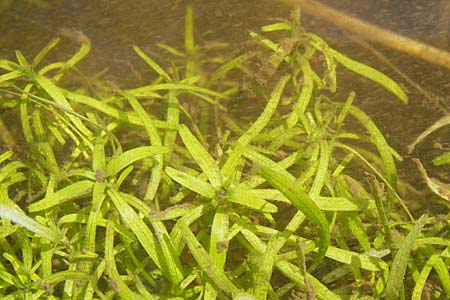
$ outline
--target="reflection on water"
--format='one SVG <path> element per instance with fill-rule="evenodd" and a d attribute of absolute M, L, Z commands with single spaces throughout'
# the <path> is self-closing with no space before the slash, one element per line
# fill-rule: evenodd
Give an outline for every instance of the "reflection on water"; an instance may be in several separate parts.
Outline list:
<path fill-rule="evenodd" d="M 153 44 L 162 42 L 182 48 L 184 29 L 184 9 L 186 2 L 178 0 L 166 1 L 121 1 L 115 0 L 43 1 L 39 2 L 18 0 L 10 2 L 9 8 L 5 8 L 0 19 L 0 56 L 10 57 L 15 49 L 21 49 L 27 55 L 32 56 L 63 28 L 73 28 L 81 31 L 91 39 L 93 46 L 92 52 L 81 66 L 86 73 L 95 73 L 108 66 L 114 79 L 125 78 L 131 72 L 130 66 L 143 64 L 129 46 L 136 44 L 144 49 L 156 51 Z M 450 51 L 449 36 L 450 8 L 447 0 L 438 1 L 418 0 L 358 0 L 322 0 L 322 2 L 382 27 L 431 44 Z M 415 89 L 409 84 L 404 84 L 410 95 L 410 105 L 405 107 L 382 89 L 350 74 L 339 74 L 339 91 L 354 89 L 358 93 L 356 104 L 373 116 L 392 145 L 401 152 L 422 131 L 442 115 Z M 194 4 L 196 39 L 200 41 L 217 41 L 239 44 L 249 39 L 247 29 L 254 30 L 276 18 L 288 17 L 290 9 L 275 1 L 197 0 L 190 2 Z M 402 54 L 375 46 L 375 48 L 418 85 L 439 98 L 442 103 L 449 103 L 450 87 L 450 69 L 437 67 Z M 332 46 L 353 57 L 382 70 L 401 82 L 402 78 L 381 60 L 373 57 L 373 53 L 361 46 L 359 42 L 331 25 L 309 16 L 303 16 L 303 22 L 307 29 L 325 37 Z M 60 44 L 58 56 L 72 52 L 76 44 L 66 41 Z M 419 154 L 426 157 L 431 147 L 424 147 Z M 338 97 L 345 99 L 346 95 L 338 93 Z M 42 2 L 49 5 L 35 5 Z"/>

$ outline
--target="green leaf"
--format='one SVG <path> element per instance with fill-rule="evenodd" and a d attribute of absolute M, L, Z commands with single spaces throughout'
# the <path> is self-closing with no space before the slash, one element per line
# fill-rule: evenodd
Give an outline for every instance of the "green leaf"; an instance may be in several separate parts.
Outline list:
<path fill-rule="evenodd" d="M 11 71 L 16 70 L 21 72 L 22 73 L 20 70 L 20 66 L 16 63 L 12 61 L 4 59 L 0 59 L 0 68 L 6 71 Z"/>
<path fill-rule="evenodd" d="M 325 140 L 320 140 L 320 155 L 319 162 L 314 180 L 311 188 L 308 195 L 313 198 L 320 196 L 320 193 L 325 183 L 328 172 L 328 168 L 330 157 L 331 152 L 329 148 L 328 142 Z"/>
<path fill-rule="evenodd" d="M 240 65 L 246 60 L 250 57 L 249 56 L 244 54 L 234 58 L 221 66 L 210 76 L 206 84 L 205 83 L 205 87 L 210 87 L 214 84 L 218 83 L 226 74 Z"/>
<path fill-rule="evenodd" d="M 154 237 L 153 233 L 145 223 L 133 209 L 129 205 L 116 189 L 111 188 L 106 192 L 114 204 L 121 217 L 123 222 L 131 229 L 144 249 L 158 267 L 161 268 L 161 264 L 156 250 L 157 244 Z"/>
<path fill-rule="evenodd" d="M 215 161 L 208 152 L 189 130 L 188 127 L 182 124 L 179 130 L 180 137 L 193 158 L 199 165 L 201 169 L 205 174 L 211 184 L 214 188 L 218 188 L 222 186 L 223 182 L 222 176 L 219 167 Z"/>
<path fill-rule="evenodd" d="M 37 66 L 48 53 L 60 42 L 60 38 L 58 37 L 52 40 L 43 48 L 39 51 L 39 52 L 34 58 L 32 62 L 32 66 L 33 68 Z"/>
<path fill-rule="evenodd" d="M 23 76 L 23 71 L 19 70 L 16 70 L 0 75 L 0 83 L 5 82 L 11 80 L 13 80 L 19 77 Z"/>
<path fill-rule="evenodd" d="M 39 223 L 26 215 L 21 211 L 17 208 L 10 205 L 5 204 L 5 201 L 9 201 L 7 199 L 6 191 L 0 191 L 1 196 L 0 207 L 0 217 L 3 219 L 9 220 L 29 230 L 37 235 L 42 237 L 50 241 L 57 243 L 61 241 L 63 237 L 62 233 L 54 229 L 45 226 Z"/>
<path fill-rule="evenodd" d="M 285 87 L 291 75 L 285 75 L 281 77 L 273 91 L 269 100 L 266 106 L 261 114 L 257 119 L 244 134 L 240 136 L 233 149 L 229 157 L 225 163 L 222 168 L 222 173 L 225 178 L 231 178 L 232 174 L 235 172 L 241 156 L 246 147 L 250 144 L 253 139 L 264 129 L 272 117 L 275 112 L 282 95 Z"/>
<path fill-rule="evenodd" d="M 49 195 L 42 199 L 28 206 L 28 211 L 33 212 L 44 210 L 63 203 L 69 201 L 73 200 L 80 197 L 91 193 L 94 182 L 87 180 L 81 180 L 83 181 L 76 182 L 61 189 L 54 193 Z"/>
<path fill-rule="evenodd" d="M 438 156 L 433 159 L 433 163 L 435 166 L 439 166 L 446 165 L 450 164 L 450 152 L 446 152 Z"/>
<path fill-rule="evenodd" d="M 161 43 L 157 43 L 156 46 L 162 49 L 175 56 L 182 57 L 186 56 L 185 55 L 184 53 L 166 44 Z"/>
<path fill-rule="evenodd" d="M 123 169 L 135 162 L 142 159 L 166 153 L 168 151 L 167 148 L 159 146 L 140 146 L 142 147 L 137 147 L 130 150 L 126 151 L 121 154 L 117 156 L 112 157 L 112 158 L 107 165 L 106 170 L 107 176 L 113 176 L 120 172 Z"/>
<path fill-rule="evenodd" d="M 331 211 L 338 211 L 342 212 L 347 211 L 357 211 L 362 210 L 357 204 L 346 198 L 342 197 L 314 196 L 310 198 L 316 203 L 320 210 Z M 280 201 L 290 203 L 290 202 L 280 191 L 273 189 L 255 189 L 247 192 L 252 196 L 263 198 L 263 199 Z"/>
<path fill-rule="evenodd" d="M 40 87 L 47 92 L 52 99 L 59 105 L 70 112 L 74 112 L 73 108 L 72 108 L 60 89 L 49 79 L 41 75 L 33 75 L 32 78 L 36 85 Z M 68 117 L 77 129 L 87 137 L 92 136 L 91 132 L 81 121 L 78 117 L 72 114 L 68 114 Z"/>
<path fill-rule="evenodd" d="M 170 236 L 169 235 L 165 226 L 163 222 L 157 221 L 152 223 L 153 228 L 159 244 L 158 248 L 156 249 L 159 256 L 159 260 L 161 264 L 161 270 L 165 277 L 169 279 L 177 287 L 183 279 L 183 271 L 180 259 L 176 251 Z"/>
<path fill-rule="evenodd" d="M 412 295 L 411 300 L 419 300 L 423 299 L 422 296 L 425 286 L 427 279 L 432 269 L 435 262 L 439 256 L 437 254 L 433 254 L 427 261 L 420 272 L 419 276 L 416 280 L 414 288 L 412 292 Z"/>
<path fill-rule="evenodd" d="M 74 31 L 69 34 L 72 34 L 77 35 L 76 38 L 78 38 L 81 43 L 79 50 L 70 58 L 62 65 L 59 71 L 54 77 L 54 81 L 59 81 L 66 72 L 71 69 L 80 61 L 85 57 L 87 56 L 91 49 L 91 44 L 88 38 L 80 31 Z M 41 69 L 39 73 L 44 74 L 45 69 Z"/>
<path fill-rule="evenodd" d="M 400 99 L 403 103 L 408 103 L 408 97 L 399 85 L 394 81 L 390 78 L 379 71 L 372 68 L 366 65 L 356 61 L 330 48 L 331 53 L 337 61 L 345 67 L 354 72 L 366 77 L 371 80 L 381 85 Z"/>
<path fill-rule="evenodd" d="M 51 144 L 48 139 L 48 135 L 45 130 L 41 118 L 41 114 L 40 109 L 35 109 L 33 112 L 33 125 L 36 135 L 39 148 L 48 164 L 51 167 L 50 171 L 55 174 L 59 173 L 59 167 Z"/>
<path fill-rule="evenodd" d="M 386 300 L 394 300 L 399 299 L 400 293 L 400 289 L 403 289 L 404 278 L 410 255 L 413 246 L 416 240 L 419 236 L 423 227 L 426 223 L 427 215 L 422 215 L 416 224 L 402 242 L 400 247 L 398 251 L 395 256 L 390 268 L 385 290 L 385 296 Z"/>
<path fill-rule="evenodd" d="M 293 111 L 289 116 L 287 120 L 287 124 L 288 128 L 293 128 L 297 123 L 299 118 L 304 114 L 309 103 L 311 99 L 314 88 L 314 84 L 312 72 L 311 67 L 309 63 L 306 59 L 299 55 L 298 60 L 300 65 L 303 77 L 302 78 L 303 82 L 301 91 L 296 102 L 293 107 Z"/>
<path fill-rule="evenodd" d="M 280 23 L 275 23 L 267 25 L 261 27 L 261 30 L 264 32 L 268 32 L 284 30 L 288 31 L 292 30 L 292 27 L 290 23 L 284 22 L 278 22 Z"/>
<path fill-rule="evenodd" d="M 231 202 L 245 206 L 262 213 L 276 213 L 278 210 L 277 206 L 252 193 L 252 190 L 246 190 L 235 188 L 230 187 L 226 195 L 226 200 Z"/>
<path fill-rule="evenodd" d="M 125 94 L 125 96 L 128 100 L 133 109 L 141 119 L 146 131 L 152 145 L 157 146 L 161 146 L 162 142 L 157 129 L 149 115 L 142 106 L 137 99 L 131 96 Z M 152 169 L 151 175 L 144 198 L 145 200 L 149 201 L 153 201 L 156 195 L 161 179 L 163 167 L 163 154 L 159 154 L 154 157 L 156 162 Z"/>
<path fill-rule="evenodd" d="M 131 290 L 126 284 L 118 272 L 115 260 L 114 253 L 114 225 L 112 221 L 108 220 L 106 228 L 105 245 L 106 272 L 110 281 L 114 284 L 115 292 L 119 295 L 120 299 L 129 300 L 144 300 L 145 298 Z"/>
<path fill-rule="evenodd" d="M 154 84 L 130 90 L 125 91 L 126 93 L 137 97 L 144 96 L 148 96 L 149 93 L 156 91 L 178 90 L 183 91 L 190 91 L 212 96 L 223 99 L 228 97 L 222 94 L 212 90 L 190 84 L 178 83 L 163 83 L 161 84 Z"/>
<path fill-rule="evenodd" d="M 426 137 L 435 131 L 445 126 L 450 124 L 450 115 L 446 115 L 438 120 L 429 127 L 416 138 L 415 141 L 408 146 L 408 153 L 412 153 L 415 148 L 415 146 L 425 139 Z"/>
<path fill-rule="evenodd" d="M 229 295 L 237 295 L 240 291 L 227 276 L 224 271 L 220 270 L 216 265 L 213 260 L 200 243 L 183 220 L 177 221 L 177 223 L 183 234 L 183 237 L 192 255 L 198 264 L 200 268 L 204 271 L 205 275 L 214 283 L 214 285 L 225 293 Z"/>
<path fill-rule="evenodd" d="M 165 171 L 172 179 L 187 188 L 201 195 L 212 199 L 215 197 L 216 193 L 215 189 L 211 185 L 204 181 L 198 178 L 188 174 L 184 172 L 179 171 L 170 167 L 166 167 Z"/>
<path fill-rule="evenodd" d="M 18 62 L 23 69 L 28 69 L 30 67 L 28 62 L 24 55 L 23 54 L 20 50 L 16 50 L 15 53 L 16 58 Z"/>
<path fill-rule="evenodd" d="M 297 187 L 295 188 L 291 187 L 292 181 L 287 177 L 281 173 L 265 167 L 263 167 L 260 172 L 266 181 L 281 192 L 292 202 L 293 206 L 302 212 L 306 217 L 310 221 L 319 228 L 318 254 L 314 263 L 315 267 L 322 260 L 330 244 L 330 232 L 327 219 L 314 202 L 304 191 Z"/>
<path fill-rule="evenodd" d="M 186 8 L 185 23 L 185 49 L 186 53 L 190 53 L 194 51 L 195 45 L 194 38 L 194 34 L 193 23 L 194 25 L 193 16 L 193 10 L 192 5 L 188 5 Z"/>
<path fill-rule="evenodd" d="M 0 228 L 0 239 L 3 239 L 7 237 L 16 232 L 19 227 L 17 226 L 19 225 L 2 225 Z"/>
<path fill-rule="evenodd" d="M 53 273 L 49 276 L 42 279 L 42 281 L 41 285 L 43 286 L 48 285 L 52 286 L 58 284 L 56 283 L 63 282 L 69 280 L 77 280 L 82 282 L 88 280 L 87 274 L 79 271 L 73 270 L 64 270 L 66 271 L 62 271 Z"/>
<path fill-rule="evenodd" d="M 138 55 L 141 58 L 160 76 L 164 78 L 167 82 L 171 82 L 171 79 L 167 73 L 153 60 L 142 51 L 139 47 L 134 45 L 133 48 L 134 50 Z"/>
<path fill-rule="evenodd" d="M 381 132 L 374 122 L 369 118 L 369 116 L 355 106 L 350 106 L 349 113 L 353 116 L 358 119 L 361 124 L 365 127 L 370 134 L 373 142 L 377 148 L 380 154 L 386 174 L 387 179 L 391 187 L 395 189 L 397 185 L 397 173 L 395 164 L 392 152 L 386 140 Z"/>
<path fill-rule="evenodd" d="M 229 238 L 229 217 L 226 208 L 223 206 L 219 206 L 215 212 L 211 228 L 210 240 L 209 249 L 209 253 L 214 264 L 222 271 L 223 271 L 225 267 L 228 250 Z M 218 292 L 211 284 L 207 282 L 205 288 L 205 292 L 204 299 L 208 299 L 212 300 L 216 299 Z"/>
<path fill-rule="evenodd" d="M 448 264 L 443 260 L 443 257 L 438 257 L 434 263 L 433 265 L 435 269 L 444 290 L 447 295 L 447 297 L 450 297 L 450 276 L 448 268 Z"/>
<path fill-rule="evenodd" d="M 277 43 L 274 42 L 267 38 L 252 31 L 249 32 L 249 33 L 251 37 L 257 40 L 265 46 L 275 52 L 282 51 L 282 50 Z"/>

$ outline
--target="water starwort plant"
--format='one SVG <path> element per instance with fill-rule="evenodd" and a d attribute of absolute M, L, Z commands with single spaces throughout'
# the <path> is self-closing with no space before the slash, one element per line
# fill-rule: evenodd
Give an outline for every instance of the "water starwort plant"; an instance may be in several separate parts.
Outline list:
<path fill-rule="evenodd" d="M 70 32 L 80 43 L 80 49 L 67 60 L 43 65 L 60 40 L 56 38 L 31 59 L 16 51 L 14 60 L 0 59 L 1 111 L 17 120 L 8 125 L 1 121 L 0 133 L 3 143 L 0 156 L 0 295 L 5 299 L 298 299 L 446 299 L 450 296 L 449 217 L 413 215 L 397 189 L 398 181 L 395 161 L 403 158 L 389 145 L 375 123 L 358 107 L 358 96 L 349 90 L 347 99 L 333 99 L 338 88 L 337 69 L 347 69 L 377 83 L 406 104 L 407 96 L 396 82 L 380 72 L 333 49 L 322 39 L 301 27 L 299 10 L 290 19 L 262 27 L 261 33 L 249 33 L 256 43 L 232 58 L 195 43 L 192 8 L 187 8 L 184 50 L 163 44 L 157 45 L 166 55 L 159 61 L 136 45 L 132 48 L 154 73 L 146 85 L 122 90 L 83 74 L 76 66 L 91 50 L 89 39 L 79 32 Z M 252 105 L 251 121 L 247 123 L 236 113 Z M 449 163 L 447 153 L 435 159 L 436 164 Z"/>

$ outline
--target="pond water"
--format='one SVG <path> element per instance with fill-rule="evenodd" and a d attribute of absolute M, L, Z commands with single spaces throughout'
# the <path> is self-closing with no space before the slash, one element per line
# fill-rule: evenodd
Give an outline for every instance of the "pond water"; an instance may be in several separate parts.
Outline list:
<path fill-rule="evenodd" d="M 185 0 L 157 1 L 80 0 L 76 1 L 17 0 L 1 2 L 3 7 L 0 20 L 0 56 L 11 57 L 16 49 L 21 49 L 25 55 L 32 56 L 65 27 L 82 31 L 92 42 L 93 48 L 91 53 L 83 62 L 81 66 L 85 72 L 95 73 L 107 67 L 112 80 L 126 79 L 132 72 L 131 65 L 143 66 L 130 46 L 135 44 L 146 50 L 155 50 L 154 43 L 161 42 L 181 48 L 183 44 Z M 445 113 L 436 109 L 425 97 L 402 78 L 394 70 L 346 32 L 329 23 L 305 14 L 301 20 L 307 29 L 322 36 L 334 47 L 350 56 L 385 72 L 403 84 L 409 92 L 410 102 L 408 106 L 403 105 L 382 89 L 345 74 L 338 78 L 339 89 L 345 90 L 354 89 L 357 93 L 356 104 L 373 118 L 385 134 L 390 144 L 401 153 L 405 153 L 405 148 L 420 133 Z M 448 1 L 408 0 L 338 0 L 322 0 L 321 2 L 381 27 L 450 51 L 450 9 Z M 248 30 L 255 30 L 277 18 L 287 18 L 291 9 L 275 0 L 241 1 L 197 0 L 188 2 L 194 6 L 196 40 L 201 41 L 233 43 L 238 45 L 249 39 Z M 424 90 L 434 95 L 442 107 L 448 109 L 450 100 L 450 69 L 437 66 L 379 46 L 372 45 L 394 65 Z M 420 156 L 426 161 L 435 154 L 433 143 L 444 143 L 449 130 L 443 129 L 436 133 L 421 146 L 414 155 Z M 64 41 L 56 54 L 72 53 L 76 46 L 74 42 Z M 403 173 L 408 173 L 412 164 L 406 159 Z M 438 173 L 445 177 L 445 170 L 439 168 Z"/>

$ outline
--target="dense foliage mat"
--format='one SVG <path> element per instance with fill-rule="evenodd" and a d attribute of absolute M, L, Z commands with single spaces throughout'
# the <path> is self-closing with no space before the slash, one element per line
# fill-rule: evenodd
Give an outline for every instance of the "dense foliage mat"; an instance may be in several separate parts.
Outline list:
<path fill-rule="evenodd" d="M 162 43 L 157 45 L 165 55 L 151 54 L 134 45 L 134 51 L 154 73 L 144 86 L 120 89 L 97 77 L 88 77 L 76 66 L 91 50 L 89 39 L 79 32 L 72 32 L 80 42 L 80 49 L 66 61 L 51 62 L 48 55 L 61 39 L 54 39 L 31 60 L 16 50 L 16 60 L 0 59 L 0 76 L 2 121 L 0 131 L 3 144 L 0 159 L 0 299 L 381 299 L 450 299 L 449 216 L 414 216 L 397 191 L 398 181 L 395 160 L 403 159 L 389 145 L 375 123 L 357 107 L 358 99 L 354 92 L 339 90 L 339 95 L 348 94 L 347 99 L 335 99 L 338 85 L 336 70 L 355 72 L 378 84 L 406 104 L 407 96 L 396 82 L 378 71 L 330 48 L 323 39 L 302 29 L 298 10 L 288 20 L 264 26 L 261 33 L 250 32 L 253 42 L 233 56 L 194 41 L 192 8 L 187 8 L 184 51 Z M 448 164 L 448 153 L 436 158 L 435 164 Z M 5 125 L 6 113 L 18 121 Z M 448 187 L 441 186 L 441 191 L 448 193 Z"/>

